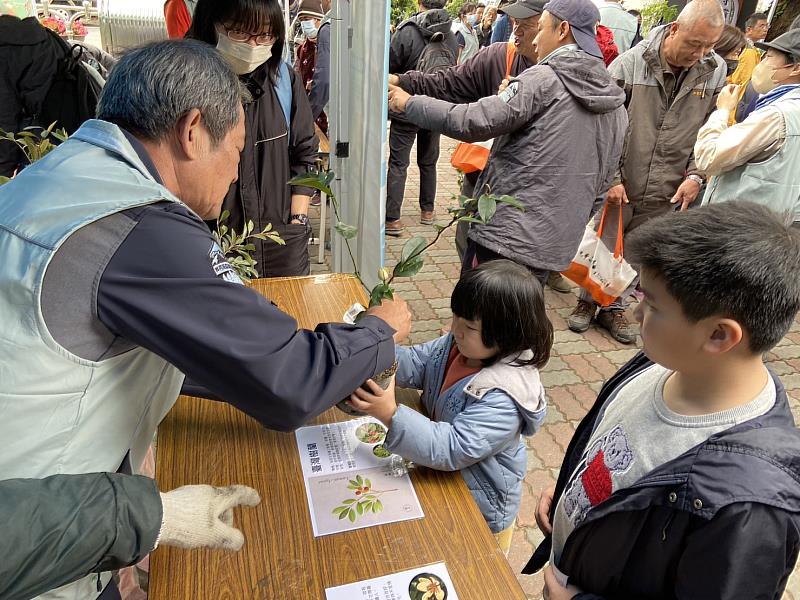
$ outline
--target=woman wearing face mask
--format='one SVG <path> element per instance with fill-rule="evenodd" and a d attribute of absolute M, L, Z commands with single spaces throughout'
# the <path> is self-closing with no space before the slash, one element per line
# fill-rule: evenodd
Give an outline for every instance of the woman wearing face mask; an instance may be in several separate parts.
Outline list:
<path fill-rule="evenodd" d="M 477 23 L 476 5 L 472 3 L 468 2 L 463 4 L 459 11 L 459 19 L 454 25 L 453 29 L 459 48 L 458 64 L 461 64 L 476 54 L 479 49 L 479 39 L 475 28 Z"/>
<path fill-rule="evenodd" d="M 250 219 L 258 232 L 271 223 L 285 241 L 285 247 L 270 241 L 253 240 L 256 249 L 252 254 L 261 277 L 304 275 L 309 273 L 308 240 L 308 205 L 313 192 L 311 188 L 287 185 L 289 178 L 309 172 L 315 166 L 318 144 L 310 108 L 301 77 L 283 61 L 285 34 L 283 10 L 278 0 L 198 0 L 189 37 L 205 41 L 217 47 L 252 95 L 252 102 L 245 104 L 246 141 L 240 156 L 239 180 L 230 188 L 222 209 L 230 211 L 229 225 L 240 233 Z"/>
<path fill-rule="evenodd" d="M 768 43 L 755 44 L 768 52 L 753 72 L 751 83 L 760 96 L 754 111 L 742 122 L 728 128 L 728 118 L 736 106 L 739 86 L 729 85 L 718 96 L 717 109 L 699 132 L 694 154 L 697 168 L 714 177 L 709 181 L 703 204 L 735 200 L 746 200 L 764 204 L 779 213 L 788 213 L 796 225 L 800 225 L 800 186 L 796 175 L 800 172 L 800 29 L 791 30 Z"/>
<path fill-rule="evenodd" d="M 732 74 L 736 71 L 739 63 L 739 57 L 746 44 L 746 38 L 743 32 L 734 26 L 729 25 L 725 25 L 722 34 L 714 47 L 714 51 L 725 61 L 727 68 L 728 83 L 735 83 L 731 79 Z M 741 102 L 748 86 L 739 86 L 739 96 L 737 103 Z M 735 110 L 730 114 L 729 125 L 733 125 L 736 121 L 735 116 Z"/>
<path fill-rule="evenodd" d="M 316 70 L 318 45 L 318 34 L 324 18 L 323 7 L 320 0 L 302 0 L 300 7 L 299 18 L 304 41 L 298 46 L 295 67 L 300 75 L 302 82 L 313 108 L 313 103 L 310 95 L 317 71 Z M 328 126 L 327 115 L 321 111 L 319 115 L 315 120 L 316 124 L 324 134 L 328 135 Z"/>

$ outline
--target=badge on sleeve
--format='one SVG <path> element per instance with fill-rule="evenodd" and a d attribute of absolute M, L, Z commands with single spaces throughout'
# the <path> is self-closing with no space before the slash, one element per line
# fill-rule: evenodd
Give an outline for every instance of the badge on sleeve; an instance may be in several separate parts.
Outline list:
<path fill-rule="evenodd" d="M 210 259 L 212 268 L 215 274 L 228 282 L 243 285 L 242 281 L 224 255 L 218 243 L 214 240 L 208 254 Z"/>
<path fill-rule="evenodd" d="M 520 82 L 516 80 L 509 83 L 509 84 L 503 92 L 498 95 L 506 104 L 519 92 Z"/>

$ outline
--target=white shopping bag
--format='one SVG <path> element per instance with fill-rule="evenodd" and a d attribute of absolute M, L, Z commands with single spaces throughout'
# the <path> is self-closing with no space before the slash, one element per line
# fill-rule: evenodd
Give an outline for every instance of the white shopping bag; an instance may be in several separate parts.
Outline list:
<path fill-rule="evenodd" d="M 618 211 L 619 216 L 618 234 L 613 254 L 601 240 L 607 208 L 607 203 L 603 210 L 599 226 L 596 233 L 590 223 L 586 228 L 577 253 L 569 267 L 562 274 L 590 293 L 593 299 L 601 306 L 607 306 L 620 296 L 636 277 L 636 272 L 623 257 L 623 219 L 621 207 Z"/>

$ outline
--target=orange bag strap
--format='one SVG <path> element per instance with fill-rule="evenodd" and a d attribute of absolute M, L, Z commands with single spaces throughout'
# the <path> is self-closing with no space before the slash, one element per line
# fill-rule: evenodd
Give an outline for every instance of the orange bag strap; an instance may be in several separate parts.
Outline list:
<path fill-rule="evenodd" d="M 618 209 L 619 216 L 618 227 L 618 233 L 614 250 L 614 257 L 617 258 L 622 257 L 624 249 L 623 244 L 623 211 L 621 205 Z M 604 223 L 608 207 L 607 201 L 604 206 L 597 232 L 597 237 L 601 238 L 603 233 Z"/>
<path fill-rule="evenodd" d="M 506 54 L 506 72 L 505 77 L 506 79 L 510 78 L 512 66 L 515 55 L 515 47 L 514 42 L 509 41 L 507 45 Z"/>

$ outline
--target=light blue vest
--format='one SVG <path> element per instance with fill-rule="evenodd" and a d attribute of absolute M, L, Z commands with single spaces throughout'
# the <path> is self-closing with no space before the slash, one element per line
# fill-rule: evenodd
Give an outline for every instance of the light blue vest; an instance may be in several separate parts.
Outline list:
<path fill-rule="evenodd" d="M 99 363 L 79 358 L 58 344 L 49 333 L 42 315 L 41 290 L 46 268 L 61 244 L 75 231 L 101 218 L 123 210 L 160 201 L 180 202 L 164 187 L 156 182 L 118 127 L 100 120 L 88 120 L 68 141 L 0 188 L 0 393 L 0 478 L 38 478 L 61 473 L 115 472 L 130 450 L 133 469 L 139 467 L 157 426 L 176 401 L 184 375 L 159 356 L 139 347 Z M 86 600 L 97 596 L 97 574 L 41 596 L 50 599 Z M 111 574 L 103 574 L 103 587 Z"/>
<path fill-rule="evenodd" d="M 774 108 L 780 111 L 785 123 L 786 137 L 780 150 L 767 160 L 756 163 L 747 163 L 728 172 L 711 179 L 703 199 L 703 204 L 707 204 L 735 200 L 747 200 L 764 205 L 779 213 L 790 213 L 794 222 L 800 221 L 800 89 L 780 98 L 762 110 Z"/>

